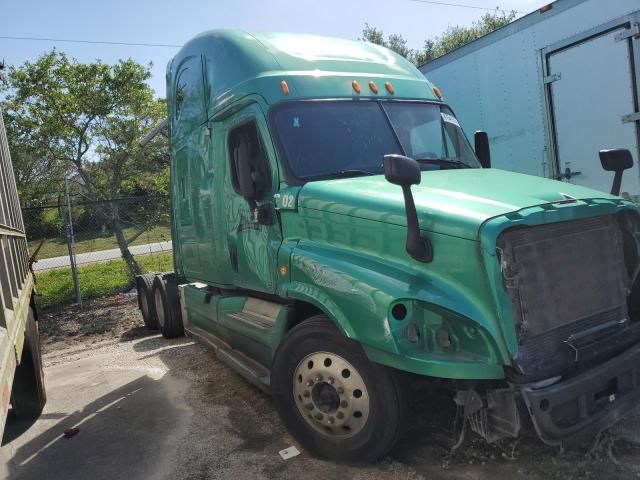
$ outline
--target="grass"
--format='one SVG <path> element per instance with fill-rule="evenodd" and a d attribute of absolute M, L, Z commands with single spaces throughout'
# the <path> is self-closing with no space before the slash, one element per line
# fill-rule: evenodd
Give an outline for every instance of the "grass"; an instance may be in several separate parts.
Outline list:
<path fill-rule="evenodd" d="M 126 290 L 132 286 L 124 261 L 119 259 L 101 263 L 79 266 L 78 273 L 81 295 L 83 300 L 110 295 Z M 37 289 L 39 297 L 38 304 L 42 307 L 72 303 L 76 300 L 71 269 L 65 268 L 36 273 Z M 171 271 L 173 268 L 171 251 L 163 253 L 135 257 L 144 272 L 163 271 Z"/>
<path fill-rule="evenodd" d="M 92 252 L 110 249 L 118 248 L 115 236 L 111 234 L 106 236 L 93 236 L 96 234 L 91 234 L 91 236 L 85 236 L 80 233 L 75 235 L 75 250 L 77 254 Z M 68 255 L 68 249 L 65 237 L 47 239 L 38 254 L 38 259 L 42 259 L 60 256 Z M 142 234 L 133 242 L 129 245 L 140 245 L 157 242 L 171 240 L 171 234 L 169 226 L 156 226 Z M 34 253 L 41 240 L 33 240 L 29 242 L 29 251 Z M 124 228 L 125 237 L 129 238 L 137 232 L 134 227 Z"/>

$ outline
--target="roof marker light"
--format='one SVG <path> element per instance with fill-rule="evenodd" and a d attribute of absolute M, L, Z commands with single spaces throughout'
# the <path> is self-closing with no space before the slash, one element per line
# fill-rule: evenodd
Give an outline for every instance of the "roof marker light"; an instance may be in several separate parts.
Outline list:
<path fill-rule="evenodd" d="M 355 80 L 353 80 L 352 83 L 352 87 L 355 92 L 359 94 L 361 92 L 361 88 L 359 83 Z"/>
<path fill-rule="evenodd" d="M 438 98 L 438 99 L 442 100 L 442 94 L 440 90 L 437 86 L 434 86 L 433 89 L 433 91 Z"/>
<path fill-rule="evenodd" d="M 369 87 L 371 91 L 375 94 L 378 94 L 378 88 L 374 81 L 370 81 L 369 83 Z"/>
<path fill-rule="evenodd" d="M 280 84 L 281 88 L 282 91 L 284 95 L 288 95 L 289 93 L 289 88 L 287 82 L 284 80 L 282 80 Z"/>
<path fill-rule="evenodd" d="M 391 94 L 394 94 L 394 88 L 390 82 L 385 82 L 385 87 L 387 91 Z"/>

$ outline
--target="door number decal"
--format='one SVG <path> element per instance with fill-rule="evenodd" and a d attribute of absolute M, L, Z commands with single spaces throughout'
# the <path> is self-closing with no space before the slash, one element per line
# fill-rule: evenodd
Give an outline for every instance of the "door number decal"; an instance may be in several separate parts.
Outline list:
<path fill-rule="evenodd" d="M 274 198 L 277 209 L 295 209 L 296 207 L 295 203 L 296 197 L 294 194 L 287 193 L 285 194 L 275 193 Z"/>
<path fill-rule="evenodd" d="M 282 207 L 285 208 L 294 208 L 294 204 L 295 198 L 293 195 L 289 194 L 285 194 L 282 198 Z"/>

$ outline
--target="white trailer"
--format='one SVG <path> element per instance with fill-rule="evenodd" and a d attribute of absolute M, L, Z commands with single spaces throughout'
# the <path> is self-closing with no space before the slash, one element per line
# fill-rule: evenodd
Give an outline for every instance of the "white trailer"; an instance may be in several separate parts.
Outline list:
<path fill-rule="evenodd" d="M 625 148 L 633 154 L 634 166 L 623 176 L 622 193 L 637 198 L 640 193 L 640 107 L 640 0 L 558 0 L 464 46 L 420 67 L 421 71 L 440 88 L 445 99 L 453 108 L 467 134 L 483 129 L 489 134 L 493 167 L 559 179 L 605 191 L 611 188 L 612 174 L 602 170 L 598 155 L 600 149 Z"/>

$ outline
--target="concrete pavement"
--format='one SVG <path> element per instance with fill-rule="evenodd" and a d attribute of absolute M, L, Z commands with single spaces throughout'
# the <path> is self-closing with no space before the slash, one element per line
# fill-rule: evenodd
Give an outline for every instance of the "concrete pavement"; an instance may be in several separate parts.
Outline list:
<path fill-rule="evenodd" d="M 52 366 L 46 370 L 48 401 L 43 413 L 36 423 L 14 419 L 8 423 L 0 456 L 0 478 L 16 479 L 59 478 L 69 480 L 81 479 L 162 478 L 170 470 L 175 456 L 172 449 L 167 449 L 174 439 L 183 437 L 187 432 L 192 412 L 183 398 L 188 383 L 168 374 L 164 366 L 147 362 L 132 365 L 114 361 L 114 353 L 103 353 Z M 70 438 L 64 438 L 63 432 L 70 427 L 79 427 L 79 434 Z"/>

